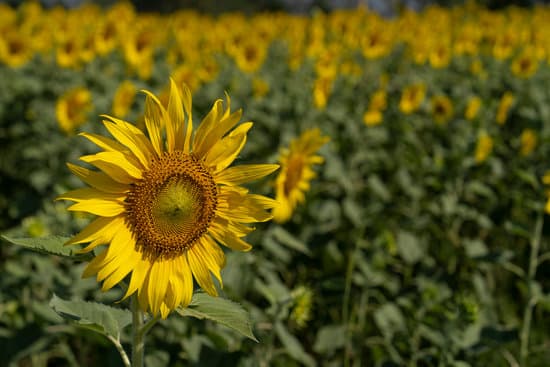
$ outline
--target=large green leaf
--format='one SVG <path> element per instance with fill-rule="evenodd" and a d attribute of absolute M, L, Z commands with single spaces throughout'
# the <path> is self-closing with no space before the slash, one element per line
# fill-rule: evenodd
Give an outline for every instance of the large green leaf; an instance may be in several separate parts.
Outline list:
<path fill-rule="evenodd" d="M 274 327 L 275 331 L 279 339 L 284 346 L 286 351 L 291 357 L 307 366 L 315 366 L 316 364 L 314 359 L 310 355 L 306 353 L 299 340 L 287 330 L 285 326 L 280 322 L 275 322 Z"/>
<path fill-rule="evenodd" d="M 50 306 L 61 316 L 67 319 L 71 320 L 105 334 L 113 336 L 118 339 L 121 330 L 131 323 L 132 318 L 130 310 L 114 308 L 100 303 L 81 301 L 70 301 L 64 300 L 54 295 L 50 302 Z"/>
<path fill-rule="evenodd" d="M 205 293 L 195 293 L 190 304 L 187 308 L 178 308 L 177 311 L 181 316 L 189 316 L 201 319 L 209 319 L 224 325 L 255 341 L 258 341 L 253 334 L 252 330 L 250 317 L 247 311 L 240 305 L 232 301 L 223 298 L 210 296 Z"/>
<path fill-rule="evenodd" d="M 77 254 L 78 246 L 67 246 L 63 245 L 69 240 L 69 237 L 57 236 L 52 236 L 37 238 L 14 238 L 3 235 L 0 238 L 10 243 L 43 253 L 61 256 L 70 257 L 80 256 L 78 257 L 91 257 L 91 254 Z"/>

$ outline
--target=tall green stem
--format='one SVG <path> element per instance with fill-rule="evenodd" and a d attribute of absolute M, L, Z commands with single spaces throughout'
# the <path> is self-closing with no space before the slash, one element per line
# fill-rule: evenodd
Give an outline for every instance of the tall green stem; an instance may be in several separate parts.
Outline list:
<path fill-rule="evenodd" d="M 140 308 L 138 303 L 137 294 L 133 294 L 131 301 L 132 323 L 132 367 L 143 367 L 144 355 L 144 348 L 145 340 L 143 332 L 142 334 L 142 329 L 144 321 L 144 315 Z"/>
<path fill-rule="evenodd" d="M 146 322 L 144 322 L 145 316 L 144 312 L 140 309 L 137 294 L 133 294 L 131 301 L 132 323 L 132 360 L 131 367 L 144 367 L 144 355 L 145 337 L 148 332 L 160 318 L 157 316 L 151 318 Z"/>
<path fill-rule="evenodd" d="M 527 363 L 530 329 L 532 318 L 532 312 L 538 301 L 537 294 L 533 292 L 533 282 L 535 281 L 535 277 L 538 264 L 538 257 L 540 246 L 543 223 L 543 213 L 540 213 L 537 219 L 533 236 L 531 240 L 531 249 L 527 275 L 526 274 L 526 279 L 528 294 L 528 302 L 525 308 L 524 313 L 521 332 L 520 333 L 520 362 L 522 367 L 527 367 Z"/>

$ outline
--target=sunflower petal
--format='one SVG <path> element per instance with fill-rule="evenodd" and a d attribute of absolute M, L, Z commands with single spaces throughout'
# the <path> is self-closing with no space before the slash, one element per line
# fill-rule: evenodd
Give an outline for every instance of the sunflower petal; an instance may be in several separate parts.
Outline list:
<path fill-rule="evenodd" d="M 163 150 L 162 141 L 162 127 L 165 120 L 165 115 L 164 108 L 158 99 L 151 92 L 144 90 L 143 91 L 146 95 L 145 108 L 145 124 L 153 147 L 158 156 L 162 155 Z"/>
<path fill-rule="evenodd" d="M 95 199 L 91 199 L 89 200 L 83 200 L 79 202 L 68 207 L 68 210 L 73 211 L 80 211 L 104 217 L 114 217 L 119 215 L 123 213 L 125 209 L 124 205 L 120 202 L 113 201 L 109 200 Z"/>
<path fill-rule="evenodd" d="M 219 184 L 232 185 L 240 185 L 240 184 L 259 179 L 270 174 L 279 168 L 279 164 L 251 164 L 249 165 L 242 165 L 228 168 L 215 175 L 215 181 Z"/>
<path fill-rule="evenodd" d="M 187 253 L 187 258 L 189 262 L 190 267 L 194 277 L 201 288 L 205 290 L 209 295 L 214 296 L 218 296 L 217 291 L 212 280 L 209 270 L 203 259 L 202 253 L 195 248 L 198 246 L 193 246 Z"/>
<path fill-rule="evenodd" d="M 208 166 L 213 168 L 215 173 L 219 172 L 229 166 L 236 158 L 245 145 L 248 131 L 253 125 L 251 122 L 247 122 L 240 125 L 227 136 L 218 141 L 210 150 L 206 156 L 205 161 Z"/>
<path fill-rule="evenodd" d="M 176 84 L 172 78 L 170 80 L 170 91 L 168 105 L 168 111 L 169 119 L 171 122 L 174 135 L 174 150 L 183 150 L 186 137 L 183 130 L 185 122 L 184 110 L 181 98 L 179 94 L 178 88 Z"/>
<path fill-rule="evenodd" d="M 91 242 L 102 238 L 106 243 L 110 242 L 115 234 L 124 224 L 124 219 L 120 216 L 118 217 L 101 217 L 97 218 L 89 224 L 79 233 L 66 242 L 65 245 L 70 245 Z"/>
<path fill-rule="evenodd" d="M 65 193 L 57 197 L 56 200 L 68 200 L 78 202 L 86 200 L 94 199 L 99 198 L 103 199 L 119 201 L 123 201 L 126 195 L 122 193 L 108 193 L 102 192 L 94 188 L 82 188 L 74 190 Z"/>
<path fill-rule="evenodd" d="M 118 142 L 112 139 L 96 134 L 81 132 L 78 136 L 83 136 L 99 147 L 105 151 L 124 151 L 125 147 Z"/>
<path fill-rule="evenodd" d="M 226 228 L 216 226 L 212 226 L 209 230 L 209 233 L 213 236 L 216 241 L 225 246 L 234 250 L 246 252 L 252 249 L 252 246 L 226 229 Z"/>
<path fill-rule="evenodd" d="M 98 172 L 90 170 L 80 166 L 69 163 L 67 163 L 68 168 L 78 177 L 84 182 L 90 186 L 107 193 L 121 193 L 129 191 L 129 186 L 118 182 L 114 180 L 106 174 L 102 172 Z"/>
<path fill-rule="evenodd" d="M 152 265 L 150 270 L 147 288 L 147 300 L 152 313 L 155 317 L 159 313 L 161 305 L 164 301 L 169 281 L 169 275 L 167 270 L 166 261 L 154 261 Z"/>
<path fill-rule="evenodd" d="M 192 94 L 188 86 L 185 83 L 182 87 L 183 97 L 182 99 L 184 108 L 187 115 L 187 120 L 185 136 L 184 148 L 184 152 L 188 153 L 191 149 L 191 138 L 193 131 L 192 107 Z"/>
<path fill-rule="evenodd" d="M 132 271 L 132 273 L 129 286 L 125 294 L 121 300 L 121 302 L 133 294 L 139 289 L 144 287 L 144 282 L 147 274 L 148 274 L 150 266 L 150 262 L 140 257 L 137 262 Z"/>
<path fill-rule="evenodd" d="M 118 151 L 113 151 L 109 152 L 102 152 L 91 155 L 79 157 L 81 160 L 85 162 L 93 165 L 100 169 L 116 181 L 125 184 L 134 183 L 138 179 L 142 179 L 142 171 L 134 164 L 130 160 L 128 156 Z"/>
<path fill-rule="evenodd" d="M 219 121 L 220 111 L 223 107 L 223 101 L 220 99 L 216 100 L 211 109 L 207 115 L 201 122 L 197 128 L 195 134 L 193 142 L 193 151 L 198 157 L 202 157 L 205 152 L 201 148 L 202 145 L 209 132 L 215 124 Z"/>
<path fill-rule="evenodd" d="M 109 132 L 120 142 L 129 149 L 145 169 L 147 169 L 153 156 L 152 147 L 149 141 L 138 128 L 138 134 L 128 128 L 126 123 L 113 117 L 105 116 L 106 117 L 112 119 L 115 123 L 104 120 L 103 123 Z"/>

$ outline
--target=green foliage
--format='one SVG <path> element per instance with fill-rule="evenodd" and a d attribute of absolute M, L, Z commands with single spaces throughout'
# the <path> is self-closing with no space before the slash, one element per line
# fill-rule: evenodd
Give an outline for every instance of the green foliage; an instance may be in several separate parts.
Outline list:
<path fill-rule="evenodd" d="M 207 319 L 212 320 L 226 326 L 255 341 L 257 341 L 252 332 L 252 326 L 247 312 L 238 304 L 223 298 L 210 296 L 204 293 L 195 293 L 188 307 L 176 309 L 178 313 L 183 316 L 190 316 L 199 319 Z"/>
<path fill-rule="evenodd" d="M 55 312 L 64 318 L 73 321 L 82 326 L 93 329 L 94 331 L 109 335 L 118 339 L 123 328 L 131 324 L 132 318 L 130 311 L 111 307 L 96 302 L 74 301 L 66 301 L 54 295 L 49 304 Z"/>
<path fill-rule="evenodd" d="M 439 69 L 411 62 L 400 47 L 381 59 L 367 60 L 356 57 L 363 74 L 337 77 L 325 109 L 313 107 L 314 66 L 308 60 L 294 72 L 287 65 L 288 50 L 283 42 L 272 44 L 265 65 L 255 74 L 268 82 L 270 91 L 263 97 L 253 96 L 252 76 L 239 70 L 230 60 L 222 58 L 218 77 L 195 91 L 193 117 L 203 116 L 213 100 L 228 92 L 234 107 L 243 107 L 244 119 L 256 122 L 238 163 L 276 162 L 279 149 L 305 129 L 318 126 L 332 140 L 319 152 L 325 159 L 303 202 L 287 224 L 263 223 L 246 239 L 256 247 L 249 253 L 226 252 L 227 266 L 223 271 L 224 287 L 220 299 L 196 292 L 192 305 L 154 326 L 147 338 L 146 359 L 149 366 L 218 365 L 261 366 L 497 366 L 519 364 L 525 339 L 530 343 L 525 359 L 529 366 L 549 366 L 550 297 L 548 268 L 550 231 L 547 224 L 537 229 L 538 217 L 548 223 L 548 215 L 542 215 L 546 192 L 540 179 L 549 167 L 550 145 L 550 67 L 542 63 L 533 78 L 519 79 L 511 75 L 509 62 L 485 56 L 456 56 L 447 68 Z M 115 88 L 128 77 L 138 85 L 159 93 L 165 86 L 170 67 L 159 55 L 151 79 L 145 82 L 127 73 L 120 55 L 116 52 L 73 71 L 59 68 L 39 56 L 19 70 L 0 65 L 0 213 L 0 227 L 5 233 L 0 249 L 0 345 L 4 347 L 3 363 L 19 366 L 70 365 L 120 365 L 120 359 L 110 342 L 82 327 L 82 323 L 119 338 L 128 346 L 126 302 L 116 303 L 123 294 L 119 287 L 103 294 L 94 279 L 81 279 L 85 257 L 73 258 L 75 247 L 63 247 L 66 237 L 79 231 L 90 219 L 67 212 L 64 205 L 52 200 L 59 193 L 81 186 L 64 165 L 96 149 L 79 137 L 63 135 L 56 125 L 54 100 L 71 87 L 85 85 L 92 91 L 94 106 L 88 122 L 77 131 L 104 132 L 97 114 L 108 113 Z M 390 75 L 386 86 L 388 107 L 381 125 L 367 127 L 362 120 L 373 92 L 381 87 L 380 74 Z M 404 116 L 398 107 L 402 90 L 418 79 L 426 83 L 428 96 L 416 113 Z M 435 123 L 427 100 L 440 92 L 452 98 L 454 115 L 443 127 Z M 507 89 L 517 97 L 504 126 L 496 124 L 495 115 L 499 99 Z M 474 160 L 479 130 L 485 130 L 494 140 L 494 149 L 484 162 Z M 525 127 L 536 131 L 539 143 L 530 155 L 520 155 L 520 134 Z M 473 122 L 463 117 L 467 102 L 472 95 L 480 96 L 484 105 Z M 306 310 L 300 308 L 299 289 L 310 288 L 313 300 Z M 137 122 L 144 107 L 140 96 L 126 120 Z M 468 71 L 472 62 L 480 59 L 487 74 L 483 78 Z M 273 195 L 273 182 L 258 182 L 254 188 L 267 195 Z M 526 308 L 533 312 L 528 336 L 522 336 Z M 296 313 L 308 311 L 305 324 L 298 322 Z M 109 307 L 86 301 L 62 301 L 66 299 L 92 300 L 113 306 Z M 533 262 L 534 238 L 541 237 Z M 59 315 L 75 321 L 66 325 Z M 51 256 L 27 250 L 39 249 Z"/>

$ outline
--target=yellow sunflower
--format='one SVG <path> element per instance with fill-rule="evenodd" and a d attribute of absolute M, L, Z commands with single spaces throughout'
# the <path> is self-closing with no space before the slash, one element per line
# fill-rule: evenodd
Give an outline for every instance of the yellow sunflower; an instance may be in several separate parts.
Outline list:
<path fill-rule="evenodd" d="M 426 86 L 421 83 L 418 84 L 410 85 L 403 90 L 399 104 L 399 108 L 403 114 L 410 114 L 416 111 L 421 105 L 424 100 L 426 92 Z"/>
<path fill-rule="evenodd" d="M 277 205 L 273 210 L 273 218 L 276 222 L 281 223 L 288 221 L 291 217 L 293 210 L 297 205 L 305 200 L 305 191 L 309 190 L 310 182 L 316 175 L 312 168 L 314 164 L 323 164 L 324 158 L 315 154 L 322 146 L 330 140 L 328 136 L 322 136 L 318 128 L 306 130 L 299 138 L 292 140 L 289 149 L 284 149 L 281 153 L 279 160 L 281 166 L 281 170 L 275 182 L 276 188 L 276 199 Z"/>
<path fill-rule="evenodd" d="M 112 114 L 118 117 L 123 118 L 127 115 L 134 101 L 135 96 L 137 91 L 135 85 L 129 80 L 125 80 L 120 84 L 115 93 L 112 105 Z"/>
<path fill-rule="evenodd" d="M 493 140 L 490 135 L 488 135 L 485 131 L 481 131 L 478 137 L 475 153 L 475 162 L 479 164 L 483 162 L 488 158 L 491 153 L 493 149 L 493 144 L 494 146 Z"/>
<path fill-rule="evenodd" d="M 90 213 L 99 216 L 66 244 L 88 244 L 81 252 L 88 252 L 100 245 L 107 245 L 86 267 L 83 277 L 96 275 L 105 292 L 129 275 L 129 284 L 123 300 L 136 292 L 141 309 L 164 318 L 179 305 L 188 306 L 193 293 L 193 279 L 210 295 L 218 295 L 211 274 L 222 284 L 220 271 L 225 265 L 224 252 L 218 244 L 240 251 L 248 251 L 252 247 L 241 238 L 253 230 L 249 223 L 268 221 L 272 216 L 265 210 L 274 207 L 274 200 L 260 195 L 252 194 L 240 184 L 264 177 L 277 169 L 279 165 L 269 164 L 242 165 L 228 168 L 244 147 L 252 121 L 236 126 L 243 111 L 230 112 L 230 99 L 224 109 L 222 100 L 216 101 L 208 114 L 193 133 L 190 90 L 184 85 L 182 98 L 175 83 L 172 79 L 168 107 L 164 108 L 156 96 L 146 90 L 145 121 L 148 137 L 132 124 L 106 115 L 104 124 L 114 139 L 87 133 L 80 134 L 97 145 L 104 151 L 79 158 L 99 169 L 99 172 L 68 163 L 71 171 L 90 186 L 68 192 L 57 199 L 76 201 L 68 210 Z"/>
<path fill-rule="evenodd" d="M 78 87 L 68 91 L 57 100 L 56 105 L 56 115 L 60 129 L 69 135 L 78 127 L 86 122 L 89 112 L 92 108 L 92 97 L 90 91 L 83 87 Z"/>

